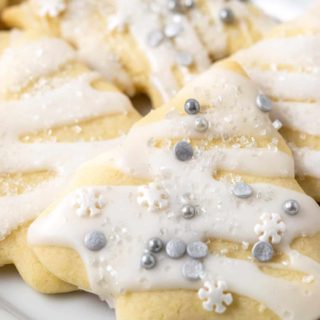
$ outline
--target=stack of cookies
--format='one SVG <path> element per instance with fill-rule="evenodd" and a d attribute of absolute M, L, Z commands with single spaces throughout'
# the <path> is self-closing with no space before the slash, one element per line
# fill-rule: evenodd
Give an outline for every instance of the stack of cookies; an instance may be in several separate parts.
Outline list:
<path fill-rule="evenodd" d="M 82 290 L 95 294 L 115 309 L 117 320 L 279 320 L 314 320 L 320 318 L 320 209 L 317 203 L 320 199 L 320 93 L 320 2 L 316 1 L 312 8 L 296 20 L 281 24 L 266 15 L 247 0 L 28 0 L 0 2 L 3 30 L 0 37 L 0 265 L 14 264 L 24 281 L 40 293 L 53 294 Z M 146 116 L 134 102 L 141 93 L 147 98 L 151 110 Z"/>

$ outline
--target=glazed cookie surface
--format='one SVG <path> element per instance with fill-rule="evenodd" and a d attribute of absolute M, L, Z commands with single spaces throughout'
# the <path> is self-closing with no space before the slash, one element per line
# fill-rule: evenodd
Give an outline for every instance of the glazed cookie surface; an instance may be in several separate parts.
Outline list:
<path fill-rule="evenodd" d="M 231 62 L 222 62 L 213 67 L 190 83 L 167 104 L 147 116 L 136 124 L 118 147 L 88 163 L 78 170 L 65 196 L 36 220 L 29 229 L 28 239 L 40 261 L 56 276 L 78 287 L 96 294 L 116 308 L 117 320 L 146 320 L 273 319 L 314 320 L 320 315 L 320 257 L 319 253 L 320 209 L 313 199 L 305 195 L 294 178 L 293 160 L 289 149 L 270 121 L 268 115 L 260 110 L 261 102 L 268 103 L 238 65 Z"/>
<path fill-rule="evenodd" d="M 36 29 L 62 36 L 76 46 L 81 58 L 130 93 L 134 91 L 147 93 L 156 107 L 167 101 L 187 82 L 197 74 L 207 69 L 211 63 L 257 41 L 275 22 L 261 12 L 252 4 L 246 1 L 234 0 L 203 0 L 199 1 L 187 0 L 78 0 L 56 0 L 49 3 L 39 0 L 31 0 L 21 6 L 14 7 L 5 12 L 4 17 L 9 25 Z"/>
<path fill-rule="evenodd" d="M 128 99 L 113 86 L 104 81 L 98 73 L 91 71 L 76 61 L 75 51 L 65 42 L 59 38 L 40 37 L 36 34 L 13 31 L 0 33 L 0 218 L 0 265 L 14 263 L 27 283 L 40 291 L 51 293 L 71 290 L 73 287 L 55 278 L 41 265 L 26 244 L 26 231 L 29 223 L 58 196 L 66 182 L 80 164 L 117 144 L 117 138 L 123 135 L 135 121 L 140 118 Z"/>
<path fill-rule="evenodd" d="M 318 0 L 316 5 L 303 17 L 275 28 L 267 38 L 250 48 L 235 55 L 235 59 L 241 63 L 251 77 L 273 101 L 273 108 L 270 113 L 273 120 L 280 121 L 278 125 L 282 126 L 280 132 L 287 141 L 293 152 L 295 160 L 297 179 L 306 192 L 320 202 L 320 95 L 319 91 L 320 81 L 320 24 L 319 20 L 320 4 Z"/>

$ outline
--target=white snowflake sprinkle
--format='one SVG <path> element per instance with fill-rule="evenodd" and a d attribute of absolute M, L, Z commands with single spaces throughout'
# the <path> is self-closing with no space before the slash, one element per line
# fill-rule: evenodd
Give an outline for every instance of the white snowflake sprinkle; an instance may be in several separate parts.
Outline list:
<path fill-rule="evenodd" d="M 169 196 L 165 190 L 160 184 L 153 182 L 148 185 L 139 187 L 138 190 L 138 195 L 137 200 L 138 204 L 142 206 L 147 208 L 150 211 L 157 211 L 166 209 L 169 205 Z"/>
<path fill-rule="evenodd" d="M 262 222 L 262 224 L 257 224 L 254 229 L 255 233 L 259 236 L 259 240 L 267 242 L 271 241 L 271 243 L 276 244 L 280 243 L 282 237 L 286 230 L 286 226 L 284 222 L 282 220 L 280 215 L 276 213 L 265 213 L 259 218 Z"/>
<path fill-rule="evenodd" d="M 36 2 L 39 8 L 38 12 L 39 16 L 43 17 L 47 16 L 52 17 L 56 17 L 60 14 L 66 9 L 66 5 L 65 0 L 36 0 Z"/>
<path fill-rule="evenodd" d="M 212 283 L 207 280 L 204 284 L 204 288 L 201 288 L 198 292 L 198 297 L 202 300 L 206 300 L 202 304 L 204 309 L 211 312 L 214 309 L 216 313 L 220 314 L 226 312 L 226 306 L 229 306 L 233 301 L 231 293 L 225 293 L 225 290 L 227 290 L 227 284 L 223 281 L 219 281 Z"/>
<path fill-rule="evenodd" d="M 97 190 L 93 189 L 84 189 L 82 190 L 77 192 L 74 199 L 73 206 L 76 210 L 76 214 L 81 217 L 91 217 L 99 215 L 101 213 L 101 209 L 105 206 L 106 202 L 104 198 Z"/>

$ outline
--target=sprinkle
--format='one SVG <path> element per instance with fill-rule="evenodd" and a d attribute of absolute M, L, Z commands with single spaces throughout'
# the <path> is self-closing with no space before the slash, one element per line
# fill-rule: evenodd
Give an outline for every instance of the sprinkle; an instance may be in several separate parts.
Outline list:
<path fill-rule="evenodd" d="M 167 254 L 170 258 L 177 259 L 183 257 L 186 251 L 186 245 L 182 240 L 176 239 L 171 239 L 167 244 L 165 249 Z"/>
<path fill-rule="evenodd" d="M 147 37 L 147 44 L 151 47 L 155 48 L 159 46 L 163 42 L 164 38 L 164 35 L 162 31 L 156 30 L 151 32 L 150 32 Z"/>
<path fill-rule="evenodd" d="M 232 10 L 229 8 L 222 8 L 219 13 L 219 17 L 222 22 L 226 24 L 230 24 L 234 22 L 235 18 L 235 17 Z"/>
<path fill-rule="evenodd" d="M 101 214 L 103 208 L 106 204 L 106 202 L 105 198 L 101 195 L 99 191 L 94 189 L 81 189 L 75 194 L 75 198 L 73 202 L 73 206 L 76 210 L 75 209 L 76 213 L 79 217 L 93 217 L 98 215 Z"/>
<path fill-rule="evenodd" d="M 176 60 L 179 65 L 187 67 L 191 66 L 194 62 L 194 57 L 192 53 L 184 51 L 182 51 L 177 54 Z"/>
<path fill-rule="evenodd" d="M 299 213 L 300 209 L 300 207 L 299 203 L 295 200 L 290 199 L 290 200 L 285 201 L 283 204 L 283 208 L 284 212 L 288 214 L 289 215 L 293 216 Z"/>
<path fill-rule="evenodd" d="M 86 234 L 84 238 L 84 243 L 87 249 L 91 250 L 92 251 L 98 251 L 102 249 L 106 246 L 107 242 L 105 235 L 101 232 L 97 231 L 93 231 Z"/>
<path fill-rule="evenodd" d="M 271 243 L 276 244 L 280 243 L 283 236 L 286 230 L 286 226 L 282 219 L 280 215 L 276 213 L 265 213 L 261 215 L 260 220 L 261 220 L 261 224 L 257 224 L 254 229 L 255 233 L 259 236 L 259 240 L 267 242 L 271 241 Z"/>
<path fill-rule="evenodd" d="M 165 189 L 164 189 L 162 185 L 156 182 L 152 182 L 147 185 L 141 186 L 138 189 L 137 203 L 141 206 L 146 207 L 150 212 L 154 212 L 163 210 L 168 208 L 169 206 L 169 196 Z"/>
<path fill-rule="evenodd" d="M 274 253 L 272 245 L 269 243 L 264 241 L 260 241 L 254 244 L 252 251 L 252 256 L 253 254 L 254 258 L 261 262 L 267 262 L 271 260 L 273 256 Z"/>
<path fill-rule="evenodd" d="M 148 244 L 148 248 L 151 252 L 155 253 L 159 253 L 163 248 L 163 241 L 159 238 L 153 238 L 149 240 Z"/>
<path fill-rule="evenodd" d="M 164 33 L 167 38 L 174 38 L 180 34 L 181 32 L 182 34 L 183 29 L 182 25 L 179 23 L 172 23 L 165 26 Z"/>
<path fill-rule="evenodd" d="M 176 158 L 180 161 L 187 161 L 192 159 L 193 155 L 193 149 L 191 144 L 187 142 L 183 141 L 177 143 L 174 150 Z"/>
<path fill-rule="evenodd" d="M 194 259 L 201 259 L 205 258 L 208 254 L 208 245 L 201 241 L 196 241 L 189 244 L 188 244 L 187 248 L 187 252 L 190 257 Z"/>
<path fill-rule="evenodd" d="M 200 112 L 200 104 L 197 100 L 193 99 L 189 99 L 185 102 L 184 109 L 187 114 L 193 115 L 196 114 Z"/>
<path fill-rule="evenodd" d="M 271 101 L 266 95 L 260 94 L 259 94 L 256 99 L 256 104 L 259 109 L 263 112 L 269 112 L 271 111 L 273 106 Z"/>
<path fill-rule="evenodd" d="M 208 121 L 205 118 L 201 117 L 197 117 L 195 120 L 195 130 L 199 132 L 204 132 L 208 129 L 209 125 Z"/>
<path fill-rule="evenodd" d="M 253 190 L 251 186 L 243 182 L 237 182 L 234 186 L 233 191 L 232 191 L 235 196 L 239 198 L 246 199 L 244 198 L 248 198 L 253 195 Z"/>
<path fill-rule="evenodd" d="M 197 213 L 197 211 L 196 207 L 186 204 L 188 205 L 184 205 L 181 209 L 182 214 L 185 219 L 190 219 L 194 218 Z"/>
<path fill-rule="evenodd" d="M 212 282 L 206 281 L 203 288 L 198 291 L 198 298 L 205 301 L 202 304 L 205 311 L 212 312 L 213 310 L 220 315 L 226 311 L 226 306 L 229 306 L 233 302 L 233 298 L 231 293 L 224 293 L 227 289 L 227 284 L 223 281 Z"/>
<path fill-rule="evenodd" d="M 273 127 L 277 130 L 280 130 L 281 129 L 283 125 L 281 121 L 278 119 L 277 119 L 272 123 Z"/>
<path fill-rule="evenodd" d="M 140 264 L 142 268 L 147 269 L 151 269 L 155 267 L 156 265 L 156 258 L 150 253 L 145 253 L 141 258 Z"/>
<path fill-rule="evenodd" d="M 182 275 L 187 279 L 193 281 L 201 279 L 204 273 L 204 268 L 203 264 L 199 261 L 195 260 L 189 260 L 183 264 L 182 269 Z"/>

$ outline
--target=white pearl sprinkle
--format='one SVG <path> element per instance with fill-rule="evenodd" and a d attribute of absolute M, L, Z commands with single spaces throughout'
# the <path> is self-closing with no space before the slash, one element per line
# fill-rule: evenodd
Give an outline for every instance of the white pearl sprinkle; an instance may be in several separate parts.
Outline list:
<path fill-rule="evenodd" d="M 273 127 L 277 130 L 280 130 L 281 129 L 283 125 L 281 121 L 278 119 L 277 119 L 272 123 Z"/>

